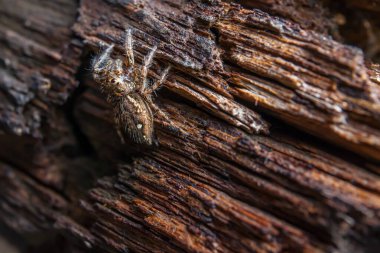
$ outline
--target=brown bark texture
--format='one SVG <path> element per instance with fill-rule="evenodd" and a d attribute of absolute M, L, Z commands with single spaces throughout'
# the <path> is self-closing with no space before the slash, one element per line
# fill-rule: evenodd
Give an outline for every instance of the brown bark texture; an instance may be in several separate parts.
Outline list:
<path fill-rule="evenodd" d="M 380 68 L 378 64 L 380 57 L 380 1 L 362 1 L 260 0 L 256 1 L 182 0 L 12 0 L 0 0 L 0 223 L 26 245 L 26 252 L 306 252 L 380 252 Z M 146 54 L 157 44 L 158 49 L 148 75 L 155 80 L 169 64 L 171 69 L 163 87 L 156 92 L 153 100 L 161 112 L 154 115 L 155 144 L 149 147 L 137 144 L 128 139 L 122 143 L 114 127 L 112 109 L 92 78 L 91 62 L 100 51 L 102 43 L 115 44 L 113 58 L 123 57 L 125 31 L 132 28 L 136 63 L 140 67 Z"/>

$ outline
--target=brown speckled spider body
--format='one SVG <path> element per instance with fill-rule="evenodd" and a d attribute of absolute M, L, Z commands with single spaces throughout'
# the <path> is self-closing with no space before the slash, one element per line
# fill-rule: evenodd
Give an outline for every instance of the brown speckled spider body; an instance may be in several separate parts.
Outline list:
<path fill-rule="evenodd" d="M 117 130 L 123 142 L 125 133 L 136 142 L 143 144 L 151 145 L 153 140 L 153 117 L 152 108 L 156 109 L 152 101 L 151 96 L 152 92 L 158 88 L 164 82 L 169 70 L 168 66 L 162 73 L 160 79 L 150 86 L 148 85 L 147 76 L 148 69 L 151 65 L 154 54 L 158 46 L 154 46 L 144 59 L 142 69 L 135 67 L 132 43 L 132 38 L 131 29 L 126 30 L 125 49 L 126 53 L 124 60 L 118 59 L 112 59 L 111 55 L 114 45 L 109 45 L 94 61 L 92 67 L 94 80 L 100 85 L 102 92 L 107 95 L 107 101 L 111 103 L 113 107 L 115 116 L 115 122 Z"/>

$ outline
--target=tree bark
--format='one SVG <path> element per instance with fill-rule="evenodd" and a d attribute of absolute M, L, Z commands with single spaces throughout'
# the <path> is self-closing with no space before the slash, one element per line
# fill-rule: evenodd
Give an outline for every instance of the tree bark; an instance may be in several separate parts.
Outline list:
<path fill-rule="evenodd" d="M 378 1 L 344 1 L 338 6 L 332 1 L 257 1 L 91 0 L 73 1 L 15 0 L 11 3 L 0 0 L 0 206 L 1 222 L 24 241 L 29 251 L 84 252 L 365 252 L 376 252 L 380 247 L 379 232 L 380 220 L 380 67 L 376 64 L 380 51 L 376 16 L 380 11 Z M 99 52 L 101 43 L 116 44 L 112 58 L 124 57 L 124 37 L 127 27 L 133 31 L 135 57 L 138 67 L 153 46 L 159 45 L 148 77 L 156 80 L 164 68 L 171 65 L 169 77 L 153 99 L 162 112 L 154 114 L 155 144 L 150 147 L 137 144 L 130 140 L 122 143 L 114 127 L 112 110 L 92 78 L 91 62 Z M 359 41 L 349 30 L 351 18 L 359 13 L 369 14 L 358 21 L 368 28 L 368 34 Z M 347 45 L 344 41 L 355 43 L 366 51 Z"/>

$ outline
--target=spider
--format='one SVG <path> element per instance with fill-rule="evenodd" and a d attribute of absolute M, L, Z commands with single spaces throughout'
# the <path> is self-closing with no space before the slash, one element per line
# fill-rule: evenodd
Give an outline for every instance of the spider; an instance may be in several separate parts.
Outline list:
<path fill-rule="evenodd" d="M 106 94 L 107 100 L 113 107 L 116 129 L 123 143 L 125 143 L 124 134 L 126 134 L 137 143 L 151 145 L 153 140 L 153 116 L 152 109 L 159 110 L 154 104 L 151 97 L 152 92 L 159 88 L 165 80 L 171 66 L 166 67 L 162 72 L 160 78 L 152 85 L 148 85 L 147 74 L 158 46 L 154 46 L 145 57 L 141 68 L 136 68 L 134 60 L 131 29 L 127 29 L 124 44 L 126 54 L 123 60 L 119 59 L 112 59 L 111 56 L 114 46 L 113 44 L 109 45 L 93 62 L 92 67 L 94 80 L 99 84 L 102 92 Z"/>

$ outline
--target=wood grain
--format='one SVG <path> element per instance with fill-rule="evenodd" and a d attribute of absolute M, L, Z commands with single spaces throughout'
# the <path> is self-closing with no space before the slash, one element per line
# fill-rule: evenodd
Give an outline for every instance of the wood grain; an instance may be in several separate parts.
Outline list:
<path fill-rule="evenodd" d="M 288 4 L 262 0 L 252 4 L 247 1 L 150 1 L 84 0 L 80 2 L 64 0 L 54 2 L 17 0 L 18 10 L 0 0 L 0 97 L 1 146 L 0 151 L 0 220 L 41 252 L 43 247 L 60 252 L 209 252 L 374 252 L 379 247 L 378 230 L 380 223 L 380 183 L 379 64 L 368 62 L 360 48 L 346 45 L 328 36 L 335 25 L 331 21 L 329 5 L 318 3 L 314 12 L 309 1 L 294 1 Z M 147 147 L 128 141 L 122 144 L 113 125 L 111 109 L 91 76 L 90 62 L 99 51 L 101 42 L 116 44 L 113 57 L 123 56 L 124 33 L 127 27 L 133 30 L 135 55 L 138 66 L 153 45 L 159 45 L 149 76 L 155 79 L 168 64 L 172 66 L 169 77 L 154 99 L 162 114 L 155 114 L 155 146 Z"/>

